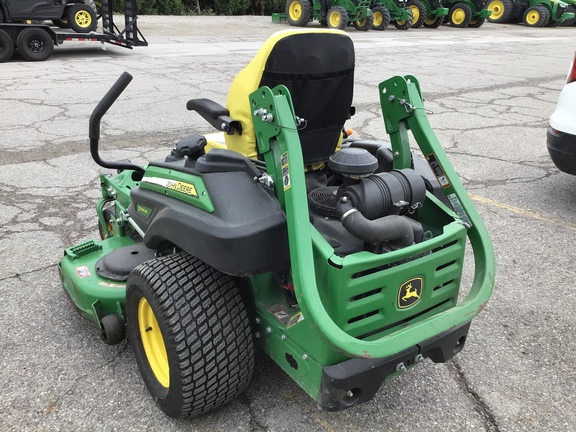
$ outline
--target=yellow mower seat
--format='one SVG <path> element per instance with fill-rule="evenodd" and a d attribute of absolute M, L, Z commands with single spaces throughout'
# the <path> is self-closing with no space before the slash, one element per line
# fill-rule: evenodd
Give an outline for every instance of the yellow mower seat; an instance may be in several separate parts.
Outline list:
<path fill-rule="evenodd" d="M 230 113 L 230 117 L 242 123 L 242 134 L 224 135 L 226 148 L 254 159 L 258 158 L 258 153 L 251 114 L 249 95 L 261 86 L 274 87 L 282 83 L 290 91 L 296 115 L 306 121 L 299 131 L 305 165 L 310 166 L 320 164 L 327 161 L 341 143 L 343 125 L 350 115 L 353 91 L 353 80 L 355 56 L 352 40 L 346 33 L 338 30 L 316 29 L 318 30 L 288 30 L 279 32 L 273 35 L 265 42 L 251 62 L 234 78 L 229 91 L 226 106 Z M 207 151 L 211 148 L 222 147 L 222 143 L 213 137 L 208 144 Z"/>

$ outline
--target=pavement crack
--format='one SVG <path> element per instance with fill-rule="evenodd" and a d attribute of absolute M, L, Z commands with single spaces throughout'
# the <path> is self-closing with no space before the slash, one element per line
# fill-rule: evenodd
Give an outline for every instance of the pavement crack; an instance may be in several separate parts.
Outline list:
<path fill-rule="evenodd" d="M 486 431 L 493 432 L 499 432 L 501 431 L 494 414 L 488 405 L 478 393 L 472 387 L 463 369 L 456 359 L 452 359 L 450 362 L 446 363 L 448 370 L 453 373 L 460 388 L 466 393 L 473 404 L 475 410 L 481 417 L 484 423 Z"/>
<path fill-rule="evenodd" d="M 250 432 L 265 431 L 269 431 L 268 427 L 259 420 L 257 418 L 253 408 L 252 403 L 245 391 L 237 398 L 241 403 L 247 407 L 249 413 L 250 419 Z"/>

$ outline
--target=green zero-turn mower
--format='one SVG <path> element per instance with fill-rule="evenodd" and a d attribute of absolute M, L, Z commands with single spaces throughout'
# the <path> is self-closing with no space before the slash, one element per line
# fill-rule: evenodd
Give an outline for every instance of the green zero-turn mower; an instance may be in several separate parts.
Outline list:
<path fill-rule="evenodd" d="M 248 66 L 233 80 L 226 108 L 208 99 L 191 99 L 187 104 L 223 133 L 183 137 L 167 155 L 143 167 L 127 161 L 109 162 L 99 156 L 100 120 L 132 78 L 125 72 L 97 106 L 90 120 L 90 149 L 95 162 L 118 173 L 100 175 L 102 197 L 96 205 L 102 240 L 89 240 L 65 250 L 59 269 L 64 288 L 79 313 L 97 326 L 105 343 L 121 342 L 125 327 L 146 386 L 162 410 L 174 417 L 196 416 L 227 403 L 247 388 L 253 371 L 255 347 L 261 348 L 325 410 L 341 410 L 372 399 L 384 380 L 406 371 L 426 359 L 444 363 L 464 347 L 471 321 L 488 301 L 494 283 L 494 260 L 492 246 L 483 223 L 428 123 L 418 81 L 412 76 L 390 78 L 378 85 L 384 124 L 391 143 L 344 138 L 343 125 L 354 111 L 352 103 L 355 56 L 352 40 L 342 30 L 287 30 L 271 36 Z M 463 263 L 467 240 L 474 255 L 474 279 L 458 302 Z M 424 156 L 413 156 L 409 146 L 409 130 Z"/>

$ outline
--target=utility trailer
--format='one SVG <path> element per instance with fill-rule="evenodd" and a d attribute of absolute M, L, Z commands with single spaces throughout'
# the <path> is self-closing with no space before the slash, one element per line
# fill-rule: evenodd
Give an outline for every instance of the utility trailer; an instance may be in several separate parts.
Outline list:
<path fill-rule="evenodd" d="M 113 0 L 101 0 L 102 32 L 80 33 L 58 27 L 52 27 L 43 23 L 33 23 L 29 24 L 17 23 L 0 23 L 0 63 L 7 61 L 11 58 L 16 48 L 25 61 L 43 61 L 49 59 L 55 47 L 69 41 L 83 41 L 107 43 L 131 49 L 135 46 L 147 46 L 148 43 L 137 26 L 137 11 L 136 0 L 124 0 L 124 11 L 125 27 L 121 32 L 114 22 L 113 11 Z"/>

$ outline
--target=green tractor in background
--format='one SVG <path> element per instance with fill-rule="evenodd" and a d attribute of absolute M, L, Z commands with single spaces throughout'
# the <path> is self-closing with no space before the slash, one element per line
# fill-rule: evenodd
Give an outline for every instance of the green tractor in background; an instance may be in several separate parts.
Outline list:
<path fill-rule="evenodd" d="M 400 30 L 407 30 L 413 26 L 419 16 L 419 11 L 422 11 L 418 7 L 412 4 L 415 0 L 380 0 L 376 1 L 372 1 L 371 7 L 374 18 L 374 29 L 379 30 L 384 30 L 386 27 L 382 25 L 377 27 L 377 23 L 380 22 L 380 16 L 384 17 L 382 18 L 383 24 L 388 16 L 388 23 L 393 23 L 396 28 Z"/>
<path fill-rule="evenodd" d="M 524 22 L 525 25 L 532 27 L 554 26 L 561 25 L 573 25 L 576 21 L 575 17 L 576 7 L 574 6 L 575 2 L 571 0 L 569 5 L 567 1 L 554 0 L 489 0 L 486 6 L 492 13 L 488 19 L 492 23 L 517 23 Z"/>
<path fill-rule="evenodd" d="M 285 18 L 290 25 L 303 27 L 312 21 L 319 21 L 322 25 L 326 25 L 330 28 L 343 30 L 351 22 L 357 30 L 366 31 L 372 28 L 373 22 L 373 15 L 370 7 L 370 0 L 360 0 L 356 1 L 346 0 L 326 1 L 314 0 L 288 0 L 286 4 Z"/>
<path fill-rule="evenodd" d="M 449 9 L 449 13 L 445 19 L 451 26 L 459 28 L 464 28 L 468 27 L 477 28 L 481 27 L 485 22 L 487 18 L 491 15 L 491 10 L 485 7 L 485 0 L 443 0 L 443 5 Z"/>

